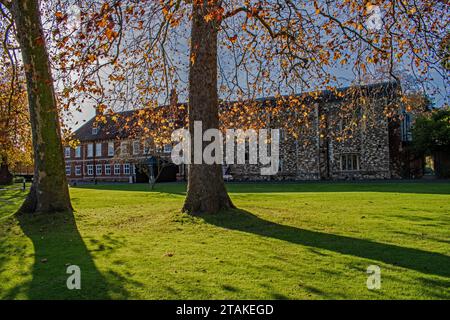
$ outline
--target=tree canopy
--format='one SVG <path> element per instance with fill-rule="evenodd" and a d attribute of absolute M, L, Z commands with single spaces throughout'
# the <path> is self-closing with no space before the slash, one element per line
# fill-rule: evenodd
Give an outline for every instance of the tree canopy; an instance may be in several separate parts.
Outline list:
<path fill-rule="evenodd" d="M 434 152 L 439 151 L 450 152 L 450 107 L 448 106 L 439 109 L 435 109 L 428 113 L 420 116 L 416 119 L 412 129 L 413 140 L 413 144 L 412 146 L 414 151 L 420 154 L 431 154 Z"/>

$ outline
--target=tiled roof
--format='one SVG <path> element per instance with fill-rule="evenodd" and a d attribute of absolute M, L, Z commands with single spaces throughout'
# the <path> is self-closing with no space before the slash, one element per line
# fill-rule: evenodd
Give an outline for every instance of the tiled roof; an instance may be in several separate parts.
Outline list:
<path fill-rule="evenodd" d="M 95 117 L 89 120 L 82 126 L 74 132 L 74 138 L 83 141 L 106 140 L 119 139 L 124 138 L 130 135 L 129 129 L 126 128 L 132 127 L 133 122 L 137 120 L 136 116 L 139 110 L 130 110 L 116 113 L 116 118 L 115 122 L 112 115 L 105 114 L 106 122 L 97 124 Z M 399 84 L 396 82 L 383 82 L 373 84 L 338 88 L 337 92 L 344 92 L 349 90 L 352 88 L 357 88 L 361 92 L 371 92 L 373 97 L 387 96 L 399 88 Z M 315 101 L 329 102 L 341 100 L 343 98 L 336 95 L 335 92 L 328 90 L 323 90 L 316 93 L 317 98 Z M 265 104 L 266 105 L 277 99 L 274 97 L 268 97 L 264 98 L 259 98 L 255 100 Z M 304 99 L 312 99 L 311 92 L 305 92 L 295 96 Z M 96 124 L 98 128 L 97 134 L 93 134 L 93 128 Z M 224 108 L 224 102 L 220 105 Z M 234 102 L 229 102 L 226 104 L 230 104 Z"/>

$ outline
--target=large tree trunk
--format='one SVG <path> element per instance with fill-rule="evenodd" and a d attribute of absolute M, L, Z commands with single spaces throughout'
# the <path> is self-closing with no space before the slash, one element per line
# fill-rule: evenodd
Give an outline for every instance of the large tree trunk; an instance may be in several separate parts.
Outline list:
<path fill-rule="evenodd" d="M 211 128 L 219 128 L 217 80 L 217 35 L 219 22 L 212 20 L 208 22 L 203 17 L 211 10 L 216 9 L 217 1 L 200 1 L 194 1 L 191 36 L 191 52 L 189 82 L 189 129 L 192 137 L 194 137 L 194 121 L 202 121 L 203 132 Z M 214 213 L 222 209 L 234 207 L 227 193 L 223 179 L 221 165 L 217 164 L 210 165 L 204 164 L 190 164 L 188 170 L 188 182 L 187 195 L 184 206 L 183 211 L 191 214 Z"/>
<path fill-rule="evenodd" d="M 10 171 L 8 165 L 8 164 L 4 157 L 0 157 L 0 185 L 7 185 L 12 183 L 13 181 L 13 176 Z"/>
<path fill-rule="evenodd" d="M 26 75 L 34 154 L 34 180 L 29 195 L 19 211 L 32 213 L 70 211 L 72 210 L 65 173 L 65 165 L 63 155 L 59 118 L 53 83 L 41 20 L 38 0 L 13 0 L 11 4 L 11 11 L 16 27 L 18 41 L 20 45 Z"/>

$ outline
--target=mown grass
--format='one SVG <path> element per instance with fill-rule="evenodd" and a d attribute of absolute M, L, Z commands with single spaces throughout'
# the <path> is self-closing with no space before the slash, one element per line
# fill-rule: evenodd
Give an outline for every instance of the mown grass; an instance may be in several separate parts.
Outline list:
<path fill-rule="evenodd" d="M 76 187 L 70 189 L 75 213 L 35 217 L 11 215 L 26 194 L 14 191 L 0 193 L 0 299 L 88 299 L 274 299 L 450 299 L 450 183 L 305 183 L 301 184 L 228 184 L 232 199 L 239 209 L 205 217 L 192 217 L 180 213 L 185 191 L 184 184 L 160 184 L 155 191 L 150 191 L 147 185 L 105 185 Z M 73 264 L 81 267 L 82 289 L 71 291 L 66 288 L 66 267 Z M 381 290 L 368 290 L 366 286 L 368 265 L 381 266 Z M 1 199 L 9 199 L 8 205 Z"/>

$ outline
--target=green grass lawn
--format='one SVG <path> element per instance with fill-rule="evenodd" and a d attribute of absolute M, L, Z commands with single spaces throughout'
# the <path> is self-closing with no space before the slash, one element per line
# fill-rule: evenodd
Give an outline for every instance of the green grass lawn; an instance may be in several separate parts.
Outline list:
<path fill-rule="evenodd" d="M 185 190 L 184 184 L 159 184 L 156 191 L 149 191 L 147 185 L 106 185 L 77 187 L 70 190 L 76 213 L 33 217 L 12 215 L 25 195 L 20 191 L 0 191 L 0 299 L 87 298 L 176 299 L 450 299 L 450 183 L 431 183 L 366 183 L 244 184 L 228 184 L 230 195 L 239 210 L 201 218 L 180 214 Z M 66 267 L 72 264 L 81 266 L 81 290 L 70 291 L 66 287 Z M 367 290 L 368 265 L 380 265 L 382 286 L 380 290 Z"/>

